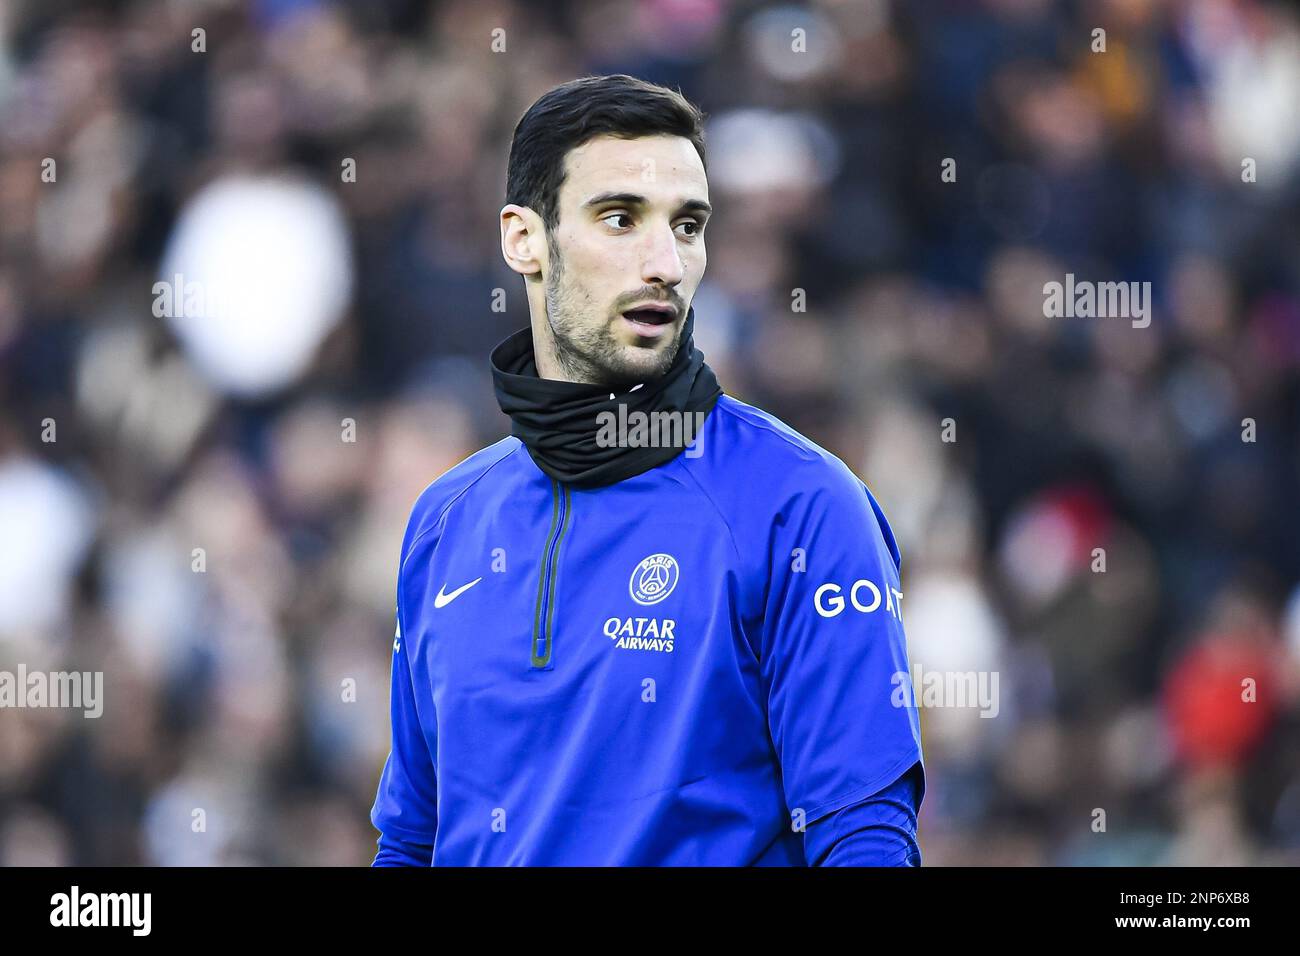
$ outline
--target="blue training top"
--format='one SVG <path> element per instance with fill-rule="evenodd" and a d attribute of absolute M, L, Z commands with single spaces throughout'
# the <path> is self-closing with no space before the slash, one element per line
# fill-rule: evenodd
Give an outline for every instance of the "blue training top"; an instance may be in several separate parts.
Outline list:
<path fill-rule="evenodd" d="M 455 865 L 789 865 L 830 862 L 916 863 L 915 814 L 925 788 L 919 722 L 912 694 L 901 613 L 900 555 L 887 520 L 867 487 L 837 458 L 768 413 L 723 394 L 690 448 L 658 467 L 608 486 L 586 489 L 562 485 L 541 472 L 520 440 L 510 436 L 472 455 L 429 485 L 414 506 L 400 552 L 391 694 L 392 747 L 370 817 L 382 835 L 376 863 Z M 838 860 L 826 860 L 828 844 L 855 832 L 861 839 Z M 878 853 L 870 849 L 890 830 L 904 837 Z"/>

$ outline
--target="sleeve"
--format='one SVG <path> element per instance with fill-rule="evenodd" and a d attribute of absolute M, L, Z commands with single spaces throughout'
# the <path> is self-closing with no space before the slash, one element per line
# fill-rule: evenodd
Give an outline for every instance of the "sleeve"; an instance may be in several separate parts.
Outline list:
<path fill-rule="evenodd" d="M 885 867 L 921 865 L 921 854 L 917 839 L 917 813 L 924 790 L 924 780 L 921 765 L 917 763 L 890 785 L 870 797 L 823 817 L 805 830 L 805 856 L 810 866 L 862 866 Z"/>
<path fill-rule="evenodd" d="M 379 850 L 372 864 L 373 867 L 428 867 L 432 865 L 433 846 L 429 844 L 422 844 L 406 841 L 390 833 L 381 834 L 378 842 Z"/>
<path fill-rule="evenodd" d="M 837 459 L 831 469 L 821 462 L 815 478 L 799 476 L 803 484 L 788 500 L 772 526 L 760 658 L 770 733 L 780 765 L 787 808 L 807 825 L 875 794 L 923 760 L 918 713 L 913 699 L 901 610 L 900 555 L 885 516 L 865 485 Z"/>
<path fill-rule="evenodd" d="M 394 635 L 390 694 L 391 750 L 382 773 L 375 802 L 370 813 L 371 822 L 381 834 L 378 853 L 372 866 L 413 865 L 430 866 L 437 825 L 437 790 L 435 769 L 416 709 L 416 695 L 411 675 L 407 646 L 402 634 L 401 610 L 399 602 L 397 627 Z"/>

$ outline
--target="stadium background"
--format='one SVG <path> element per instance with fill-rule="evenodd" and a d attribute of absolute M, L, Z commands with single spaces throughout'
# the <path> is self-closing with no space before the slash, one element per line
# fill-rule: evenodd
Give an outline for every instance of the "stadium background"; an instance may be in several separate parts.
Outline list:
<path fill-rule="evenodd" d="M 0 668 L 104 670 L 104 716 L 54 710 L 0 710 L 0 863 L 13 864 L 367 864 L 375 849 L 367 814 L 387 747 L 387 690 L 397 552 L 409 507 L 429 480 L 508 429 L 485 374 L 487 349 L 528 320 L 520 282 L 500 261 L 498 225 L 510 131 L 527 104 L 552 85 L 585 73 L 627 72 L 680 88 L 709 113 L 710 267 L 696 302 L 699 342 L 728 392 L 771 411 L 845 459 L 875 492 L 901 541 L 910 656 L 926 671 L 998 673 L 999 709 L 922 708 L 930 786 L 920 820 L 925 864 L 1300 863 L 1300 122 L 1300 20 L 1286 3 L 1155 0 L 764 4 L 679 0 L 574 3 L 267 0 L 263 2 L 15 0 L 0 8 Z M 1155 305 L 1148 329 L 1121 319 L 1044 319 L 1042 284 L 1069 274 L 1097 281 L 1150 281 Z M 214 298 L 196 316 L 160 317 L 154 284 L 178 274 Z M 1242 676 L 1256 681 L 1257 701 L 1242 703 Z"/>

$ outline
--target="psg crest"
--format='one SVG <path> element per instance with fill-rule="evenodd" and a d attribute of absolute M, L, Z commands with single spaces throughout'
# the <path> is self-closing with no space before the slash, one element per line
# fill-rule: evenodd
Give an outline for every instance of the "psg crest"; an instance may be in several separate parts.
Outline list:
<path fill-rule="evenodd" d="M 659 603 L 671 594 L 679 581 L 679 568 L 675 558 L 668 554 L 660 553 L 645 557 L 633 571 L 629 584 L 630 596 L 639 604 L 648 606 Z"/>

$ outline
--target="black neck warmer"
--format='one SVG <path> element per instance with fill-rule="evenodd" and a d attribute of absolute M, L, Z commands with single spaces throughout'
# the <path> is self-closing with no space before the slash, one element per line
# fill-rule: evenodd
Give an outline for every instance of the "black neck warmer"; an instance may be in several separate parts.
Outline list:
<path fill-rule="evenodd" d="M 722 391 L 714 374 L 693 342 L 693 307 L 688 312 L 675 360 L 663 376 L 627 391 L 596 384 L 582 384 L 538 378 L 531 326 L 511 335 L 493 349 L 490 359 L 498 405 L 512 420 L 511 434 L 522 440 L 538 468 L 554 479 L 580 488 L 613 484 L 661 465 L 682 452 L 686 445 L 661 444 L 657 447 L 604 447 L 597 441 L 602 411 L 620 416 L 620 406 L 626 406 L 626 415 L 661 411 L 710 413 Z"/>

